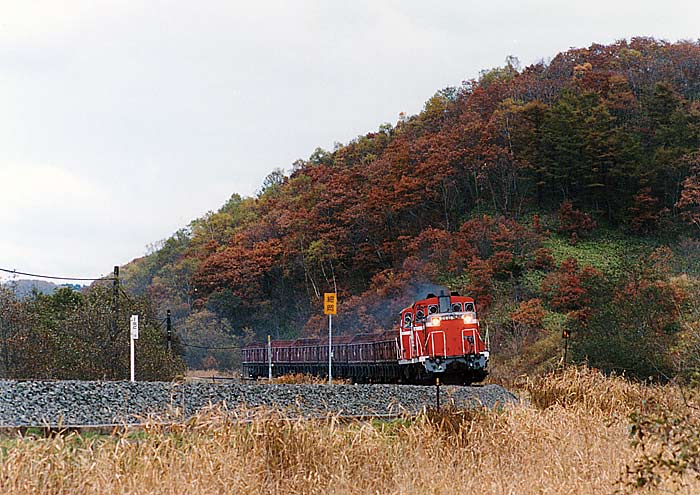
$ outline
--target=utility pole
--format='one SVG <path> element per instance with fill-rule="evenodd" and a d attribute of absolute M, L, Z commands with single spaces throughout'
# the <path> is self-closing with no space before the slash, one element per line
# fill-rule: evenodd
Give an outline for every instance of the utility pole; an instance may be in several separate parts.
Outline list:
<path fill-rule="evenodd" d="M 10 377 L 10 372 L 8 345 L 8 338 L 7 325 L 4 319 L 3 315 L 0 315 L 0 334 L 2 338 L 3 344 L 3 361 L 4 369 L 0 376 L 1 377 L 6 379 Z"/>
<path fill-rule="evenodd" d="M 117 322 L 118 318 L 119 308 L 119 266 L 114 266 L 113 289 L 113 307 L 112 330 L 112 340 L 116 337 L 118 330 Z"/>
<path fill-rule="evenodd" d="M 118 352 L 115 346 L 115 342 L 118 332 L 119 304 L 119 266 L 114 266 L 113 286 L 112 317 L 110 337 L 107 346 L 111 347 L 111 371 L 113 375 L 113 378 L 116 378 L 118 367 Z"/>
<path fill-rule="evenodd" d="M 172 352 L 172 333 L 171 316 L 171 312 L 169 308 L 166 312 L 166 328 L 167 342 L 167 346 L 168 352 Z"/>

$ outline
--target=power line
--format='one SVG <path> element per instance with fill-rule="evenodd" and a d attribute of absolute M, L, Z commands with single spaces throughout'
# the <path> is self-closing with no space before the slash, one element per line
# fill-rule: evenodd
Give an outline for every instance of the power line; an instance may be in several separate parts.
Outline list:
<path fill-rule="evenodd" d="M 219 347 L 203 346 L 193 344 L 189 344 L 182 341 L 178 344 L 184 347 L 188 347 L 192 348 L 208 350 L 241 350 L 244 346 L 239 345 L 235 346 L 223 346 Z M 161 326 L 165 319 L 158 323 L 159 328 L 163 328 Z M 178 318 L 172 318 L 172 321 L 178 321 Z"/>
<path fill-rule="evenodd" d="M 4 268 L 0 268 L 0 271 L 12 274 L 28 276 L 40 278 L 59 280 L 80 281 L 94 281 L 105 280 L 105 281 L 116 280 L 112 277 L 89 278 L 73 277 L 53 276 L 36 274 L 21 272 L 16 270 L 12 270 Z"/>
<path fill-rule="evenodd" d="M 107 281 L 119 281 L 118 277 L 85 278 L 83 277 L 68 277 L 43 275 L 17 271 L 4 268 L 0 268 L 0 271 L 16 275 L 20 275 L 41 278 L 58 280 L 81 281 L 98 281 L 102 280 Z M 241 346 L 232 346 L 216 347 L 200 346 L 192 344 L 181 343 L 180 345 L 187 347 L 210 350 L 234 350 L 241 349 Z M 122 294 L 134 305 L 134 300 L 126 293 L 122 287 L 118 285 L 117 290 Z M 163 320 L 156 322 L 157 328 L 162 328 Z"/>

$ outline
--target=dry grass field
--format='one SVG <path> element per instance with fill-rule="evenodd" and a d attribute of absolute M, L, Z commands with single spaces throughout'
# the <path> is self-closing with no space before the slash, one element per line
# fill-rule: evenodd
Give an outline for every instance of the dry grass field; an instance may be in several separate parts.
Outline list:
<path fill-rule="evenodd" d="M 423 494 L 466 493 L 528 494 L 700 493 L 698 474 L 700 458 L 699 442 L 695 435 L 700 418 L 694 402 L 672 386 L 654 387 L 631 384 L 620 378 L 608 378 L 590 370 L 574 368 L 524 384 L 524 393 L 530 401 L 500 410 L 467 411 L 445 410 L 389 422 L 362 422 L 347 424 L 332 418 L 321 420 L 286 420 L 272 411 L 249 412 L 251 420 L 240 421 L 224 410 L 213 410 L 167 430 L 154 424 L 141 432 L 101 436 L 57 435 L 49 438 L 30 436 L 0 439 L 0 494 L 52 493 L 71 494 L 118 493 L 217 494 L 223 493 L 338 494 Z"/>

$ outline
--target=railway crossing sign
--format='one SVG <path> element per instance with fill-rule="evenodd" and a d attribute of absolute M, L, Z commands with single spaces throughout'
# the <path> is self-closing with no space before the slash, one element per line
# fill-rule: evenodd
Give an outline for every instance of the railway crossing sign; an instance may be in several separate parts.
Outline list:
<path fill-rule="evenodd" d="M 324 293 L 324 314 L 329 315 L 337 315 L 337 297 L 336 293 Z"/>

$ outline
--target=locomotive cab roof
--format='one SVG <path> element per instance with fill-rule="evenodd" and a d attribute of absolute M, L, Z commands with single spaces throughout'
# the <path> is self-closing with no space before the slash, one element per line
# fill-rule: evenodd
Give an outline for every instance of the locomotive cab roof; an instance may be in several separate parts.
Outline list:
<path fill-rule="evenodd" d="M 449 295 L 443 293 L 439 297 L 431 293 L 424 299 L 415 301 L 413 305 L 402 310 L 401 313 L 408 311 L 414 311 L 421 308 L 427 308 L 433 305 L 438 305 L 438 313 L 443 313 L 469 311 L 464 309 L 466 303 L 471 303 L 472 307 L 471 311 L 474 311 L 473 306 L 475 303 L 473 297 L 461 296 L 454 292 Z M 462 309 L 455 311 L 454 305 L 459 303 Z"/>

